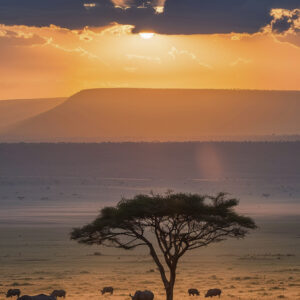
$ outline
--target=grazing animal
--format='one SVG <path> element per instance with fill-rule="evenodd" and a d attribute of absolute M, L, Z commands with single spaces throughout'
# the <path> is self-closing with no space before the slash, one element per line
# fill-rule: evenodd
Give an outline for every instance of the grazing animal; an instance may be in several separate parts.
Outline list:
<path fill-rule="evenodd" d="M 18 298 L 18 300 L 53 300 L 57 299 L 55 297 L 43 294 L 38 294 L 40 295 L 31 296 L 25 295 Z"/>
<path fill-rule="evenodd" d="M 50 296 L 54 297 L 56 299 L 57 297 L 61 297 L 65 298 L 66 296 L 66 291 L 64 290 L 54 290 L 51 294 Z"/>
<path fill-rule="evenodd" d="M 110 293 L 112 296 L 114 289 L 113 287 L 104 287 L 101 291 L 102 295 L 106 293 Z"/>
<path fill-rule="evenodd" d="M 31 300 L 31 296 L 25 295 L 20 297 L 19 296 L 18 300 Z"/>
<path fill-rule="evenodd" d="M 199 296 L 200 294 L 198 290 L 196 289 L 190 288 L 192 289 L 188 289 L 188 292 L 189 296 L 193 295 L 192 296 L 196 295 Z"/>
<path fill-rule="evenodd" d="M 15 296 L 17 296 L 17 298 L 19 298 L 21 293 L 20 289 L 9 289 L 6 294 L 6 296 L 7 298 Z"/>
<path fill-rule="evenodd" d="M 154 295 L 151 291 L 147 290 L 143 291 L 138 290 L 138 292 L 137 290 L 133 296 L 130 293 L 129 297 L 130 296 L 132 300 L 152 300 L 154 299 Z"/>
<path fill-rule="evenodd" d="M 205 297 L 210 297 L 219 296 L 219 297 L 221 296 L 221 292 L 223 292 L 219 289 L 209 289 L 206 294 Z"/>

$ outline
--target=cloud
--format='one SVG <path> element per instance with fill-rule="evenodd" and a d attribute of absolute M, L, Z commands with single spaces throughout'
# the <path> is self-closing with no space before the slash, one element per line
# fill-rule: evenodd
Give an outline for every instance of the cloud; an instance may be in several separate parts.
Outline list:
<path fill-rule="evenodd" d="M 248 59 L 243 59 L 245 58 L 238 57 L 236 60 L 230 63 L 230 66 L 233 67 L 240 65 L 247 64 L 251 63 L 252 61 Z"/>
<path fill-rule="evenodd" d="M 119 7 L 125 9 L 129 7 L 130 7 L 130 2 L 132 1 L 120 0 L 112 0 L 113 3 L 115 7 Z"/>
<path fill-rule="evenodd" d="M 263 27 L 263 32 L 267 33 L 272 34 L 274 40 L 280 43 L 287 43 L 297 48 L 300 48 L 300 9 L 294 9 L 290 10 L 286 9 L 273 9 L 270 13 L 272 19 L 270 23 L 264 29 Z"/>
<path fill-rule="evenodd" d="M 27 46 L 31 47 L 34 45 L 41 45 L 45 43 L 45 39 L 33 33 L 31 33 L 24 31 L 20 27 L 18 30 L 14 30 L 10 28 L 7 28 L 2 25 L 0 25 L 0 48 L 17 47 L 21 46 L 25 47 Z"/>
<path fill-rule="evenodd" d="M 201 61 L 200 60 L 193 52 L 190 52 L 186 50 L 178 50 L 174 45 L 168 53 L 174 60 L 179 56 L 187 57 L 188 58 L 194 61 L 201 66 L 206 68 L 210 69 L 212 68 L 210 65 L 206 64 Z"/>
<path fill-rule="evenodd" d="M 154 57 L 141 55 L 133 54 L 127 54 L 126 57 L 130 60 L 145 60 L 150 62 L 154 62 L 160 64 L 161 64 L 161 60 L 160 57 Z"/>
<path fill-rule="evenodd" d="M 153 25 L 155 29 L 162 33 L 169 34 L 203 34 L 226 33 L 236 32 L 237 33 L 253 33 L 257 32 L 263 27 L 270 23 L 272 19 L 270 15 L 271 9 L 275 8 L 294 9 L 300 6 L 299 0 L 211 0 L 167 0 L 165 3 L 164 14 L 157 17 L 157 22 Z M 136 31 L 141 30 L 144 28 L 137 26 Z"/>
<path fill-rule="evenodd" d="M 273 18 L 270 25 L 271 25 L 271 31 L 278 34 L 297 32 L 300 30 L 300 9 L 289 10 L 285 9 L 273 9 L 270 14 L 271 14 L 272 18 Z"/>
<path fill-rule="evenodd" d="M 105 26 L 114 22 L 134 26 L 134 32 L 145 30 L 152 30 L 158 33 L 167 34 L 202 34 L 239 32 L 254 33 L 271 23 L 274 17 L 269 14 L 272 9 L 284 9 L 291 10 L 300 8 L 300 0 L 42 0 L 0 0 L 0 23 L 11 25 L 48 26 L 52 24 L 72 29 L 84 28 L 86 26 L 94 27 Z M 274 31 L 280 32 L 289 29 L 292 20 L 285 16 L 273 23 Z"/>
<path fill-rule="evenodd" d="M 17 25 L 12 26 L 0 25 L 0 55 L 1 59 L 0 76 L 1 87 L 0 92 L 0 99 L 32 97 L 69 95 L 82 89 L 109 86 L 151 87 L 168 88 L 172 87 L 185 88 L 235 88 L 266 89 L 299 89 L 300 61 L 298 21 L 294 22 L 293 28 L 284 33 L 278 34 L 271 31 L 271 24 L 266 31 L 253 34 L 243 34 L 239 33 L 206 35 L 156 35 L 151 39 L 146 41 L 139 36 L 131 33 L 133 25 L 121 25 L 115 23 L 109 26 L 77 29 L 69 29 L 53 25 L 44 27 Z"/>

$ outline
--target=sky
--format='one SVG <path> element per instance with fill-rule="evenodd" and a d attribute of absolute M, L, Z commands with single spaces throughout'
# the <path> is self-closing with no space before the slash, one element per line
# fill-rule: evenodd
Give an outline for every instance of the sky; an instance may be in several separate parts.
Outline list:
<path fill-rule="evenodd" d="M 85 88 L 126 87 L 244 89 L 253 89 L 300 90 L 300 0 L 115 0 L 0 0 L 0 99 L 27 98 L 67 96 Z"/>

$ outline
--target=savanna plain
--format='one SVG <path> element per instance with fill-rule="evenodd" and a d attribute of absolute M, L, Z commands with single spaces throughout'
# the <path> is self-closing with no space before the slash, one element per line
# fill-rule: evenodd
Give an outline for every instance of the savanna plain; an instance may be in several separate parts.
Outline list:
<path fill-rule="evenodd" d="M 69 239 L 71 228 L 92 221 L 102 207 L 115 204 L 122 198 L 152 191 L 163 193 L 168 190 L 207 194 L 215 194 L 222 191 L 240 199 L 239 212 L 253 217 L 259 227 L 242 240 L 230 240 L 190 252 L 179 263 L 174 299 L 189 299 L 187 289 L 196 287 L 201 293 L 196 298 L 203 298 L 209 288 L 220 288 L 222 292 L 221 299 L 265 300 L 284 299 L 300 299 L 300 181 L 299 164 L 300 142 L 217 143 L 158 143 L 84 144 L 0 144 L 0 151 L 0 205 L 0 299 L 5 299 L 5 292 L 10 288 L 19 288 L 23 295 L 49 294 L 55 289 L 67 290 L 67 299 L 108 299 L 125 300 L 137 290 L 153 290 L 156 299 L 165 299 L 164 289 L 157 269 L 146 249 L 141 248 L 131 251 L 80 245 Z M 105 286 L 112 286 L 116 289 L 113 295 L 101 295 L 100 289 Z"/>

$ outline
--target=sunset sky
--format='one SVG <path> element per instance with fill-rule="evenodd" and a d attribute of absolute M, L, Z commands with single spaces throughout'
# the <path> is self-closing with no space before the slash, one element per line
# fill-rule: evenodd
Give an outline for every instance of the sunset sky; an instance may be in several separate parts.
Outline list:
<path fill-rule="evenodd" d="M 0 99 L 67 96 L 82 89 L 103 87 L 218 88 L 300 90 L 300 0 L 153 0 L 149 1 L 135 0 L 97 0 L 93 1 L 73 0 L 0 0 Z"/>

